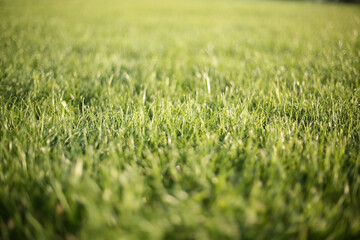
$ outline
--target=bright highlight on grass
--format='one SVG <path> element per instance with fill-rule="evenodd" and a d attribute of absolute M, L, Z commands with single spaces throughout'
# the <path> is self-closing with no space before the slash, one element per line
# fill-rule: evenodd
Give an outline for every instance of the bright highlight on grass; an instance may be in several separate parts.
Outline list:
<path fill-rule="evenodd" d="M 326 4 L 295 2 L 186 1 L 86 1 L 0 0 L 0 239 L 297 239 L 355 239 L 360 237 L 360 9 L 358 5 Z"/>

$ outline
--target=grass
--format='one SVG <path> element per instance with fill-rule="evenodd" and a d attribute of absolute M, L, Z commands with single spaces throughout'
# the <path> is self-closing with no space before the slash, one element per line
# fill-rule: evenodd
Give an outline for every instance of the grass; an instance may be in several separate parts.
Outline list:
<path fill-rule="evenodd" d="M 354 5 L 300 3 L 296 2 L 178 1 L 37 1 L 0 0 L 0 239 L 332 239 L 360 238 L 360 8 Z"/>

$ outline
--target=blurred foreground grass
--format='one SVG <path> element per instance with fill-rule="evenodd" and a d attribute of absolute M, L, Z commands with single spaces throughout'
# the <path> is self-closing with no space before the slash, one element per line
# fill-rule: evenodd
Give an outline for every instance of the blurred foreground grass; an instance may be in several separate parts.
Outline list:
<path fill-rule="evenodd" d="M 360 237 L 360 7 L 353 5 L 269 2 L 203 1 L 21 1 L 0 0 L 0 239 L 301 239 L 340 239 Z"/>

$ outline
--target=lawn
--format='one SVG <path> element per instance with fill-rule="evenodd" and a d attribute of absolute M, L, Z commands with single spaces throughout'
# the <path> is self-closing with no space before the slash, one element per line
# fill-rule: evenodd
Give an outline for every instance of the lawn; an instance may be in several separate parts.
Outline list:
<path fill-rule="evenodd" d="M 360 238 L 360 5 L 295 2 L 255 2 L 207 0 L 175 0 L 91 1 L 0 0 L 0 239 L 126 239 L 351 239 Z"/>

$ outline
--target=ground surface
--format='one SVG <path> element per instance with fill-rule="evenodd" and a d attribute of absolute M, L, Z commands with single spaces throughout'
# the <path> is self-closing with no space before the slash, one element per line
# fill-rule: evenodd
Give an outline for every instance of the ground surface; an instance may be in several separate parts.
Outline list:
<path fill-rule="evenodd" d="M 0 0 L 0 239 L 282 239 L 357 238 L 360 234 L 360 7 L 352 5 L 221 1 L 20 1 Z"/>

